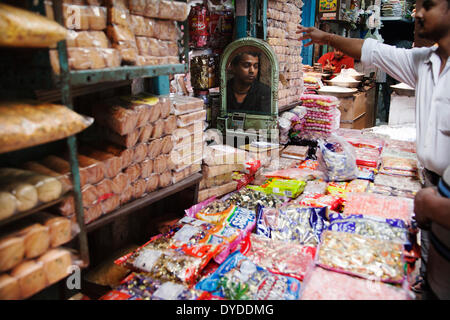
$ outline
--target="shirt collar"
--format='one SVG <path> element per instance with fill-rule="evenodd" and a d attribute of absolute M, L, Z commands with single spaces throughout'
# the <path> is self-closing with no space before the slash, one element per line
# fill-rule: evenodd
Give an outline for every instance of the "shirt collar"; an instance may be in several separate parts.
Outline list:
<path fill-rule="evenodd" d="M 431 49 L 427 58 L 424 62 L 427 63 L 432 63 L 436 61 L 437 58 L 440 62 L 440 59 L 436 52 L 438 48 L 438 46 L 433 46 L 429 48 Z"/>

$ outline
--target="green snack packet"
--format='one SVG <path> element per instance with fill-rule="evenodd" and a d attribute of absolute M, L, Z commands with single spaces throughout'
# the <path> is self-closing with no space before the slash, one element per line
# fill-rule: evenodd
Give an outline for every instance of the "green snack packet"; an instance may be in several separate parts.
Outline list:
<path fill-rule="evenodd" d="M 274 179 L 266 186 L 268 187 L 264 188 L 266 193 L 289 197 L 290 198 L 297 198 L 303 191 L 306 185 L 306 181 L 294 180 L 278 179 Z"/>

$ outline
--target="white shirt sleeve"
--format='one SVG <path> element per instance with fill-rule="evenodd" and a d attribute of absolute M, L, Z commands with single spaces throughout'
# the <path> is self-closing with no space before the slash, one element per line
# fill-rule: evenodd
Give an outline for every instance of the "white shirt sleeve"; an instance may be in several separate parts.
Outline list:
<path fill-rule="evenodd" d="M 365 39 L 362 49 L 361 60 L 364 66 L 375 66 L 399 81 L 405 83 L 414 88 L 417 80 L 418 68 L 417 58 L 412 49 L 397 48 L 394 46 L 384 44 L 374 39 Z"/>

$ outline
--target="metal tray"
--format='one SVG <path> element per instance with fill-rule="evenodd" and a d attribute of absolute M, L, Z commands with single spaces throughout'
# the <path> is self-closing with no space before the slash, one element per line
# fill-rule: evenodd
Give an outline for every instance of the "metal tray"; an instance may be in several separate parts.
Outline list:
<path fill-rule="evenodd" d="M 325 83 L 331 86 L 337 86 L 351 88 L 358 88 L 361 83 L 361 81 L 353 82 L 338 82 L 331 80 L 324 80 Z"/>

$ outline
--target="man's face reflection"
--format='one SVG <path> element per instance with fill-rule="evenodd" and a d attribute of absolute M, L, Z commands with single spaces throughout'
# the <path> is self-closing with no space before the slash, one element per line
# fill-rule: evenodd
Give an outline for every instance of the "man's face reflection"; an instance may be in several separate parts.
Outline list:
<path fill-rule="evenodd" d="M 256 79 L 258 75 L 259 69 L 259 59 L 257 56 L 253 56 L 249 54 L 243 54 L 238 64 L 233 66 L 233 72 L 235 79 L 242 83 L 249 85 L 253 83 Z"/>

